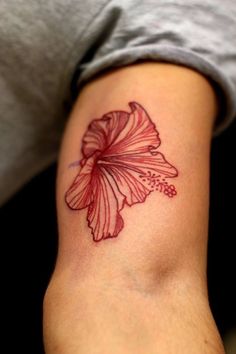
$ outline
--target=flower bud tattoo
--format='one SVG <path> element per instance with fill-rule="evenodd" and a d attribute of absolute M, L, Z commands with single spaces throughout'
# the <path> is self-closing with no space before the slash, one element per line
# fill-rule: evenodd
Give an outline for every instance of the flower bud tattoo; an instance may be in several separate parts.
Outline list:
<path fill-rule="evenodd" d="M 73 182 L 65 194 L 65 200 L 69 208 L 73 210 L 79 210 L 87 208 L 87 221 L 95 242 L 118 236 L 124 225 L 124 221 L 121 215 L 121 211 L 126 205 L 131 206 L 137 203 L 143 203 L 151 192 L 158 191 L 170 198 L 174 197 L 177 193 L 175 186 L 169 183 L 169 179 L 179 176 L 176 168 L 166 160 L 164 156 L 158 149 L 161 143 L 158 132 L 155 125 L 143 107 L 135 102 L 128 103 L 132 112 L 118 111 L 113 111 L 106 114 L 101 119 L 95 119 L 90 123 L 82 141 L 82 159 L 79 165 L 79 170 Z"/>

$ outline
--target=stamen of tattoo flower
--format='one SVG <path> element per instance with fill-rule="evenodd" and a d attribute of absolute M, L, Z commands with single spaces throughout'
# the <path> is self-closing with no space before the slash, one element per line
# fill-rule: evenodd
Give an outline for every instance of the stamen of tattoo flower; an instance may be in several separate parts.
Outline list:
<path fill-rule="evenodd" d="M 76 161 L 75 161 L 71 163 L 70 163 L 68 167 L 70 168 L 79 166 L 80 164 L 80 160 Z"/>

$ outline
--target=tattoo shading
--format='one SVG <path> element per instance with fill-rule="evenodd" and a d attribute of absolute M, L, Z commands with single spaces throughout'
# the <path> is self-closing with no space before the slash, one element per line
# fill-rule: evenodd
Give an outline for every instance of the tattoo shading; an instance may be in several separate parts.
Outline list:
<path fill-rule="evenodd" d="M 82 141 L 82 159 L 80 160 L 78 173 L 65 195 L 65 201 L 70 209 L 77 210 L 87 208 L 87 220 L 93 236 L 94 242 L 117 236 L 124 226 L 124 222 L 120 213 L 126 205 L 131 206 L 137 203 L 143 203 L 151 192 L 156 191 L 162 192 L 168 197 L 173 198 L 177 193 L 174 184 L 169 184 L 167 180 L 178 176 L 178 170 L 167 161 L 162 153 L 157 150 L 161 143 L 157 129 L 144 108 L 136 102 L 129 103 L 132 112 L 118 111 L 113 111 L 106 114 L 101 119 L 95 119 L 90 123 Z"/>

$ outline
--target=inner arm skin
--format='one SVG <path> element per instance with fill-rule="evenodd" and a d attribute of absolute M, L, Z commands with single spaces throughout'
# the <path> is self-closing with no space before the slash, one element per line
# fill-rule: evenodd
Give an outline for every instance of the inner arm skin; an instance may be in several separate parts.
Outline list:
<path fill-rule="evenodd" d="M 191 69 L 170 64 L 158 63 L 140 63 L 109 72 L 97 78 L 85 86 L 80 93 L 69 119 L 62 144 L 58 171 L 57 190 L 57 201 L 59 232 L 59 250 L 55 269 L 45 296 L 44 305 L 44 339 L 47 354 L 185 354 L 223 354 L 224 350 L 208 304 L 206 272 L 209 196 L 209 157 L 212 129 L 217 112 L 217 101 L 213 88 L 206 78 Z M 143 105 L 160 133 L 161 143 L 159 149 L 178 170 L 180 175 L 173 181 L 179 194 L 174 198 L 167 198 L 161 193 L 151 193 L 144 203 L 137 204 L 123 209 L 124 228 L 117 237 L 94 243 L 86 218 L 87 210 L 71 211 L 65 203 L 65 193 L 75 176 L 74 168 L 68 168 L 70 163 L 81 159 L 81 147 L 83 135 L 92 119 L 102 117 L 105 113 L 116 110 L 128 111 L 128 103 L 132 100 Z"/>

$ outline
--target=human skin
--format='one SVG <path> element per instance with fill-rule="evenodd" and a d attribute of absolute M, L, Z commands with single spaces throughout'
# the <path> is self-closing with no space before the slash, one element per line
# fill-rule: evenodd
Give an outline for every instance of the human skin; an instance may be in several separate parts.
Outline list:
<path fill-rule="evenodd" d="M 209 157 L 212 129 L 217 112 L 217 99 L 210 83 L 203 76 L 188 68 L 162 63 L 141 63 L 109 72 L 87 84 L 81 91 L 69 119 L 61 149 L 57 185 L 57 200 L 59 231 L 59 248 L 56 266 L 45 296 L 44 307 L 44 340 L 47 354 L 138 354 L 193 354 L 198 353 L 223 354 L 224 350 L 208 304 L 206 272 L 209 196 Z M 72 162 L 79 161 L 84 157 L 82 151 L 83 139 L 90 123 L 109 112 L 120 111 L 130 112 L 128 102 L 138 102 L 144 107 L 158 131 L 161 142 L 157 149 L 178 172 L 173 181 L 178 194 L 172 199 L 157 191 L 150 193 L 144 201 L 121 209 L 124 225 L 117 235 L 94 242 L 91 228 L 88 224 L 88 207 L 73 210 L 64 198 L 81 167 Z M 100 221 L 103 212 L 100 207 Z"/>

